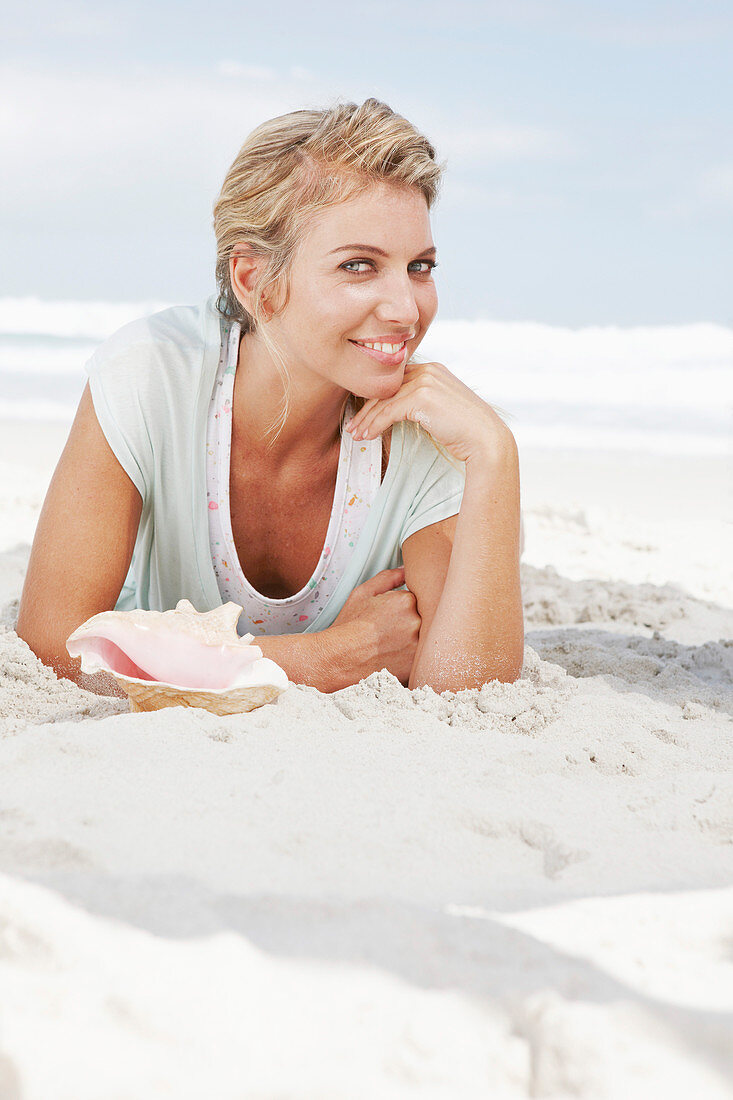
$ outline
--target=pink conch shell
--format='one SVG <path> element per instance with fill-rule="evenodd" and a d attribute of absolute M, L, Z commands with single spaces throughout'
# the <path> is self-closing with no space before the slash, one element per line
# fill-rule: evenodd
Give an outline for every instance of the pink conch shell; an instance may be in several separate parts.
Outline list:
<path fill-rule="evenodd" d="M 154 710 L 177 705 L 202 707 L 221 715 L 251 710 L 275 699 L 288 687 L 288 678 L 283 669 L 273 661 L 264 657 L 252 634 L 237 636 L 236 625 L 243 608 L 231 601 L 207 613 L 199 613 L 187 599 L 181 599 L 174 610 L 163 612 L 136 610 L 126 612 L 108 611 L 95 615 L 79 626 L 67 639 L 67 650 L 72 657 L 81 657 L 81 668 L 84 673 L 109 672 L 129 696 L 132 711 Z"/>

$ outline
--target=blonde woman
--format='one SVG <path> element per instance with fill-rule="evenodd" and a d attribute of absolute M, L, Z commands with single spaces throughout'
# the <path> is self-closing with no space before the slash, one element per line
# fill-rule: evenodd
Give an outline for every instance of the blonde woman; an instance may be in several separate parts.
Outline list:
<path fill-rule="evenodd" d="M 523 620 L 520 581 L 520 492 L 517 444 L 504 420 L 444 365 L 414 357 L 437 311 L 430 215 L 443 169 L 429 140 L 383 102 L 371 100 L 295 112 L 264 122 L 248 136 L 225 180 L 214 209 L 218 292 L 198 307 L 174 307 L 123 327 L 99 348 L 86 366 L 89 379 L 42 509 L 21 600 L 17 634 L 58 674 L 98 693 L 121 693 L 107 674 L 83 675 L 64 642 L 78 624 L 104 609 L 170 609 L 184 596 L 203 612 L 231 599 L 244 607 L 237 630 L 254 634 L 265 656 L 279 662 L 291 680 L 331 693 L 385 667 L 406 686 L 456 690 L 519 677 L 523 658 Z"/>

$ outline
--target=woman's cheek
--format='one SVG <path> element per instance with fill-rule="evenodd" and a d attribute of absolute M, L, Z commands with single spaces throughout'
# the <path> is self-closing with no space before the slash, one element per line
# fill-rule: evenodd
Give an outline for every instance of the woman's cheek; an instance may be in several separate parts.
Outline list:
<path fill-rule="evenodd" d="M 430 302 L 437 308 L 438 298 L 437 287 L 433 281 L 430 281 L 425 288 L 425 292 Z"/>
<path fill-rule="evenodd" d="M 425 326 L 429 325 L 432 321 L 437 313 L 438 307 L 438 302 L 437 289 L 433 286 L 431 287 L 426 287 L 423 293 L 418 299 L 418 303 L 421 315 Z"/>

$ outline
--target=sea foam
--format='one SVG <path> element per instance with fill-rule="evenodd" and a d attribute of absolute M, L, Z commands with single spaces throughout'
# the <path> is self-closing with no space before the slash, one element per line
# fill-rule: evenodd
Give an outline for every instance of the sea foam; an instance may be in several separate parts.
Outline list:
<path fill-rule="evenodd" d="M 733 446 L 733 329 L 710 323 L 653 326 L 568 328 L 531 322 L 436 319 L 418 350 L 417 360 L 441 362 L 504 417 L 522 446 L 638 450 L 658 453 L 725 454 Z M 127 322 L 166 307 L 160 302 L 126 303 L 40 300 L 36 298 L 0 298 L 0 418 L 66 420 L 70 423 L 86 380 L 84 365 L 97 345 Z"/>

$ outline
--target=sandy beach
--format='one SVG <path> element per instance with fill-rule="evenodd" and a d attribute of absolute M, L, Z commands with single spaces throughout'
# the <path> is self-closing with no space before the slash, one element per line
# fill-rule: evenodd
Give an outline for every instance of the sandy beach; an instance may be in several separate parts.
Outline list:
<path fill-rule="evenodd" d="M 0 1091 L 1 1100 L 137 1100 L 160 1097 L 265 1100 L 420 1099 L 729 1097 L 733 1095 L 733 465 L 730 457 L 520 448 L 525 544 L 522 568 L 526 646 L 521 680 L 438 696 L 429 687 L 410 692 L 385 670 L 332 696 L 292 684 L 274 705 L 224 719 L 195 708 L 131 715 L 124 700 L 90 695 L 46 669 L 13 632 L 33 530 L 69 425 L 4 421 L 0 426 Z"/>

